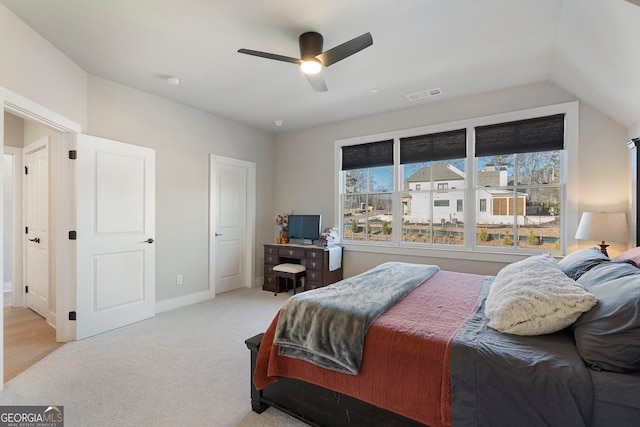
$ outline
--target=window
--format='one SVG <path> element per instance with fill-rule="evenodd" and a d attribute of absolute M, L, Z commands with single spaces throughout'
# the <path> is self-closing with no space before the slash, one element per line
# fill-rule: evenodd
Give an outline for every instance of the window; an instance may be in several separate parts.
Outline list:
<path fill-rule="evenodd" d="M 343 190 L 342 199 L 343 226 L 342 231 L 344 240 L 365 241 L 391 241 L 393 236 L 391 220 L 392 216 L 393 140 L 383 141 L 342 147 Z"/>
<path fill-rule="evenodd" d="M 446 244 L 460 246 L 464 244 L 464 221 L 457 222 L 457 212 L 450 209 L 451 201 L 460 198 L 464 191 L 453 191 L 453 187 L 465 189 L 466 128 L 451 131 L 408 137 L 399 139 L 400 165 L 402 171 L 403 187 L 409 191 L 402 191 L 403 214 L 402 219 L 402 241 L 411 244 Z"/>
<path fill-rule="evenodd" d="M 475 129 L 476 141 L 477 199 L 491 200 L 491 212 L 487 213 L 480 204 L 476 219 L 478 246 L 498 246 L 536 248 L 546 244 L 545 250 L 559 250 L 560 218 L 553 214 L 561 205 L 560 176 L 560 156 L 564 146 L 564 114 L 479 127 Z"/>
<path fill-rule="evenodd" d="M 533 251 L 560 252 L 564 224 L 566 168 L 565 139 L 568 131 L 576 144 L 577 111 L 564 106 L 560 108 L 546 107 L 535 110 L 538 117 L 526 118 L 526 112 L 510 113 L 503 116 L 522 120 L 500 120 L 498 116 L 468 120 L 448 125 L 436 125 L 422 129 L 413 136 L 407 131 L 379 142 L 350 144 L 338 142 L 336 146 L 343 158 L 340 179 L 340 207 L 343 225 L 343 240 L 376 245 L 418 248 L 458 248 L 474 251 Z M 571 111 L 570 131 L 565 130 L 565 111 Z M 374 153 L 385 152 L 384 161 L 378 162 Z M 354 162 L 353 157 L 368 159 L 363 162 Z M 540 115 L 540 111 L 553 111 L 551 115 Z"/>

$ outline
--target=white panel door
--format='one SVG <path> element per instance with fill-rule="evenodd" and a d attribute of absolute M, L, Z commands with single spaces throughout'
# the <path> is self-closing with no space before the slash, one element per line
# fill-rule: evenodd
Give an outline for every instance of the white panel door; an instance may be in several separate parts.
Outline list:
<path fill-rule="evenodd" d="M 247 196 L 248 174 L 247 167 L 241 162 L 214 156 L 212 160 L 212 184 L 213 236 L 213 261 L 215 265 L 214 272 L 215 294 L 249 286 L 250 281 L 245 263 L 248 248 L 246 243 L 249 230 L 247 220 Z"/>
<path fill-rule="evenodd" d="M 46 137 L 24 148 L 25 174 L 25 239 L 25 282 L 27 302 L 28 307 L 46 319 L 49 313 L 49 179 L 48 138 Z"/>
<path fill-rule="evenodd" d="M 80 339 L 136 322 L 155 315 L 155 150 L 86 135 L 77 135 L 77 306 L 76 339 Z"/>

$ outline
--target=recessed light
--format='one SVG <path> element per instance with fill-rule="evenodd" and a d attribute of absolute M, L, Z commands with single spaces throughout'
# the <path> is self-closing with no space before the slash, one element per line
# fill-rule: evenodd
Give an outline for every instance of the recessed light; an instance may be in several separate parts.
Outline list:
<path fill-rule="evenodd" d="M 180 84 L 180 80 L 176 77 L 172 76 L 167 76 L 165 79 L 165 80 L 167 84 L 176 86 Z"/>
<path fill-rule="evenodd" d="M 283 125 L 283 120 L 274 120 L 274 124 L 279 127 Z"/>
<path fill-rule="evenodd" d="M 374 88 L 375 89 L 372 89 L 371 88 L 370 93 L 375 94 L 376 94 L 380 91 L 379 90 Z"/>

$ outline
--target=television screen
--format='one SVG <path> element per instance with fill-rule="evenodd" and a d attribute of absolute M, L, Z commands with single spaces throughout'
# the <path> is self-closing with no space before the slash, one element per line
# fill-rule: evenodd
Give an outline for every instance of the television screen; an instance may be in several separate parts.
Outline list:
<path fill-rule="evenodd" d="M 321 232 L 321 215 L 289 215 L 288 220 L 288 234 L 290 239 L 299 239 L 315 241 L 315 240 L 319 240 Z"/>

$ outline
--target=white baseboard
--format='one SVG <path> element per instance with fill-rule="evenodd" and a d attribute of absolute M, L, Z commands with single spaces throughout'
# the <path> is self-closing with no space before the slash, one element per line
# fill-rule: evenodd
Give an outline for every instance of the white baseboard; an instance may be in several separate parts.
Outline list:
<path fill-rule="evenodd" d="M 155 302 L 155 310 L 156 314 L 186 306 L 200 302 L 210 299 L 209 290 L 174 298 Z"/>

